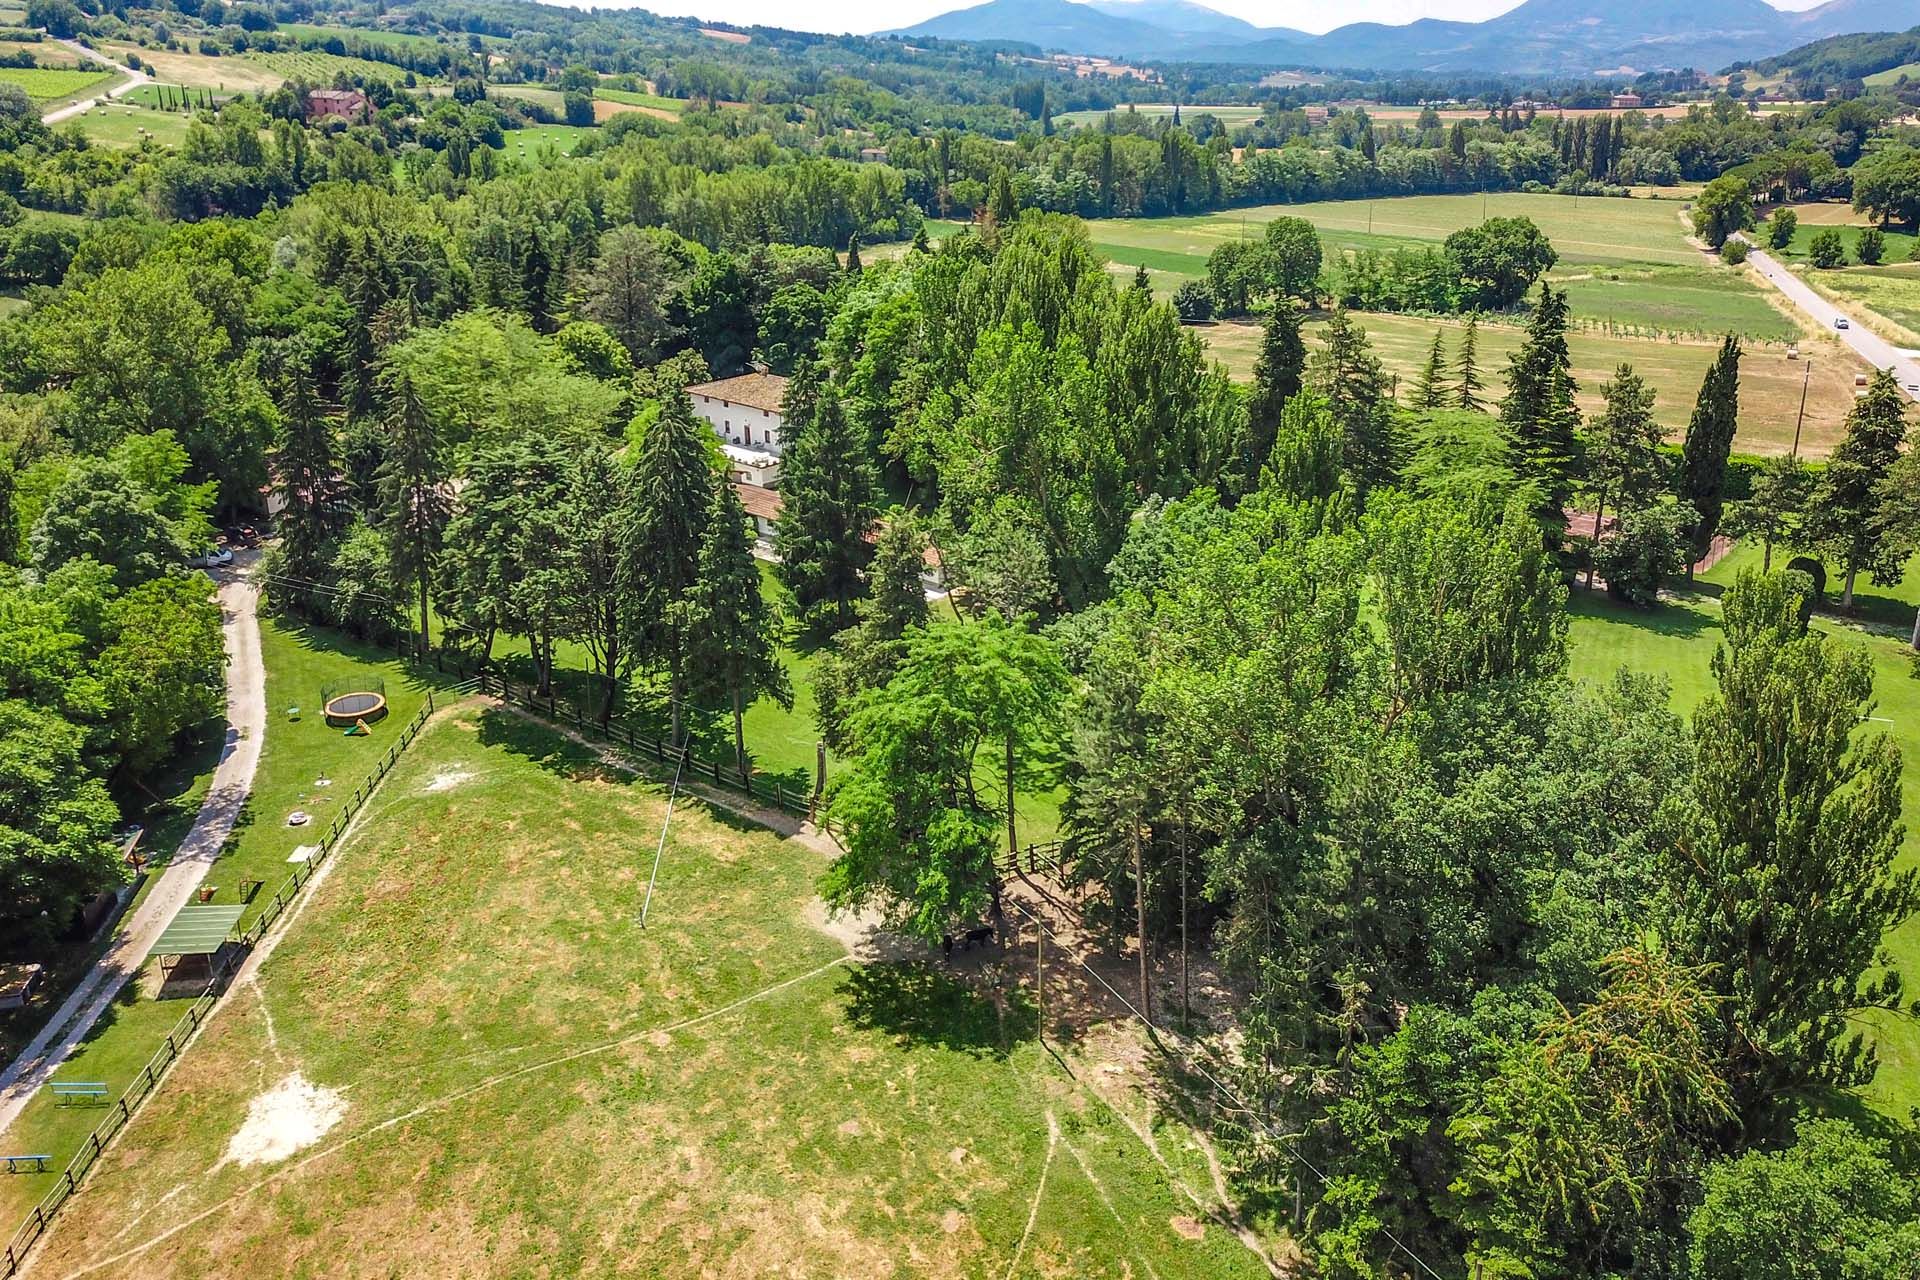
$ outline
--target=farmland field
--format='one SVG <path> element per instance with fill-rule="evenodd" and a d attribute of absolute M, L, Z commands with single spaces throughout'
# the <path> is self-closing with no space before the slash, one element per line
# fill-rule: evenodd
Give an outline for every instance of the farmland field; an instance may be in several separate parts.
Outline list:
<path fill-rule="evenodd" d="M 349 56 L 341 56 L 315 51 L 294 52 L 252 52 L 240 56 L 243 60 L 257 64 L 280 76 L 284 80 L 303 79 L 313 84 L 331 84 L 337 74 L 356 76 L 368 81 L 399 81 L 409 74 L 407 70 L 390 64 Z M 418 80 L 431 81 L 431 77 L 417 76 Z"/>
<path fill-rule="evenodd" d="M 1824 205 L 1816 207 L 1817 222 L 1802 213 L 1791 244 L 1784 250 L 1776 253 L 1784 261 L 1804 261 L 1808 258 L 1812 239 L 1825 230 L 1836 229 L 1845 245 L 1848 263 L 1856 263 L 1859 236 L 1867 229 L 1867 221 L 1844 205 Z M 1884 232 L 1883 263 L 1893 264 L 1906 262 L 1914 249 L 1916 237 L 1909 233 L 1890 229 Z"/>
<path fill-rule="evenodd" d="M 1844 417 L 1853 400 L 1852 376 L 1866 368 L 1849 350 L 1825 338 L 1803 341 L 1801 349 L 1811 360 L 1787 361 L 1781 345 L 1750 346 L 1742 361 L 1740 426 L 1735 448 L 1759 455 L 1783 454 L 1790 450 L 1805 370 L 1812 369 L 1801 449 L 1811 456 L 1824 456 L 1842 437 Z M 1568 335 L 1581 409 L 1590 414 L 1601 405 L 1600 389 L 1621 362 L 1631 362 L 1657 393 L 1655 417 L 1676 438 L 1684 429 L 1717 343 L 1619 337 L 1577 329 Z M 1457 350 L 1462 324 L 1456 320 L 1368 313 L 1355 316 L 1386 368 L 1408 387 L 1423 365 L 1436 328 L 1442 332 L 1449 357 Z M 1478 361 L 1489 404 L 1503 393 L 1507 356 L 1519 347 L 1523 331 L 1514 325 L 1479 325 Z M 1250 378 L 1261 332 L 1255 324 L 1218 324 L 1196 330 L 1236 377 Z M 1316 349 L 1316 323 L 1309 326 L 1309 351 Z"/>
<path fill-rule="evenodd" d="M 163 146 L 175 145 L 184 140 L 196 116 L 189 113 L 161 110 L 122 102 L 102 103 L 73 121 L 89 139 L 102 146 L 136 148 L 148 140 Z"/>
<path fill-rule="evenodd" d="M 1863 77 L 1863 82 L 1870 87 L 1888 87 L 1896 85 L 1904 78 L 1911 80 L 1920 80 L 1920 61 L 1895 67 Z"/>
<path fill-rule="evenodd" d="M 104 87 L 116 79 L 115 74 L 100 68 L 41 68 L 0 68 L 0 83 L 18 85 L 35 103 L 48 103 L 64 98 L 82 95 L 91 90 Z"/>
<path fill-rule="evenodd" d="M 166 50 L 146 49 L 127 44 L 105 44 L 102 51 L 122 61 L 130 53 L 140 57 L 153 78 L 173 85 L 240 92 L 277 89 L 288 78 L 264 65 L 241 57 L 217 57 Z"/>
<path fill-rule="evenodd" d="M 1258 105 L 1233 104 L 1225 105 L 1204 105 L 1182 104 L 1179 109 L 1183 121 L 1189 121 L 1203 115 L 1212 115 L 1229 128 L 1260 119 L 1265 109 Z M 1110 111 L 1090 109 L 1063 113 L 1053 118 L 1058 123 L 1069 123 L 1080 126 L 1097 126 Z M 1157 118 L 1171 116 L 1176 108 L 1171 104 L 1132 104 L 1131 110 L 1141 116 Z M 1123 105 L 1112 109 L 1111 114 L 1122 115 L 1129 113 L 1129 106 Z"/>
<path fill-rule="evenodd" d="M 332 38 L 361 41 L 368 45 L 397 49 L 432 50 L 444 47 L 444 42 L 430 36 L 392 31 L 350 27 L 323 26 L 297 23 L 280 23 L 277 32 L 300 39 L 324 40 Z"/>
<path fill-rule="evenodd" d="M 490 96 L 505 99 L 515 99 L 533 102 L 556 112 L 562 111 L 564 104 L 564 95 L 560 90 L 538 85 L 508 84 L 488 85 L 487 91 Z"/>
<path fill-rule="evenodd" d="M 1874 268 L 1853 268 L 1841 271 L 1810 272 L 1809 276 L 1827 293 L 1841 299 L 1843 303 L 1857 305 L 1873 312 L 1904 331 L 1904 344 L 1920 346 L 1920 264 L 1903 264 L 1897 266 Z"/>
<path fill-rule="evenodd" d="M 602 87 L 595 92 L 596 99 L 642 109 L 658 114 L 677 118 L 684 112 L 688 104 L 686 100 L 664 97 L 656 94 L 638 93 L 617 89 Z"/>
<path fill-rule="evenodd" d="M 328 1273 L 435 1274 L 838 1275 L 852 1272 L 1011 1276 L 1148 1276 L 1213 1280 L 1270 1274 L 1218 1215 L 1205 1151 L 1190 1130 L 1128 1087 L 1143 1052 L 1132 1035 L 1093 1022 L 1065 1041 L 1021 987 L 1029 966 L 973 958 L 948 972 L 917 959 L 875 963 L 848 954 L 858 927 L 822 928 L 813 887 L 826 859 L 816 842 L 761 830 L 685 797 L 676 811 L 647 930 L 632 920 L 648 869 L 638 850 L 661 826 L 665 790 L 508 713 L 470 705 L 444 715 L 408 752 L 251 980 L 245 978 L 54 1227 L 38 1270 L 131 1277 Z M 298 1115 L 288 1143 L 267 1117 L 278 1105 Z"/>
<path fill-rule="evenodd" d="M 535 125 L 505 132 L 505 153 L 509 158 L 524 159 L 535 159 L 548 147 L 556 148 L 561 155 L 570 154 L 584 136 L 592 131 L 591 127 L 560 125 Z"/>

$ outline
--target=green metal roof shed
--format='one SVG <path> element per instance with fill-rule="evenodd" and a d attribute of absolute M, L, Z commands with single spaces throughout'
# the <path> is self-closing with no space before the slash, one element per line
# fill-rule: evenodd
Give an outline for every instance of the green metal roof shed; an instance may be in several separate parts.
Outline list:
<path fill-rule="evenodd" d="M 209 955 L 219 951 L 245 910 L 243 905 L 194 905 L 182 906 L 150 950 L 149 955 L 174 956 Z"/>

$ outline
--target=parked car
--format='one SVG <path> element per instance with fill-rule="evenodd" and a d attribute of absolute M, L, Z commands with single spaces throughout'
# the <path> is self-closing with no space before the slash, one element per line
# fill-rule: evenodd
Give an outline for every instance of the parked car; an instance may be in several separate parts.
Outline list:
<path fill-rule="evenodd" d="M 1837 317 L 1834 323 L 1835 330 L 1846 330 L 1850 328 L 1850 321 L 1845 317 Z"/>
<path fill-rule="evenodd" d="M 224 546 L 214 546 L 203 553 L 189 558 L 188 565 L 193 568 L 208 569 L 229 565 L 234 558 L 231 550 Z"/>

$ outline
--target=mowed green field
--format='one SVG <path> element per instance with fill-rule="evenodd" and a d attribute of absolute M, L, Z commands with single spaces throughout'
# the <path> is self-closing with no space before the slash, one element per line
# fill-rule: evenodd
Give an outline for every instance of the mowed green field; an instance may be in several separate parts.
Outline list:
<path fill-rule="evenodd" d="M 77 125 L 83 134 L 97 144 L 110 147 L 136 149 L 149 142 L 162 146 L 172 146 L 184 141 L 196 115 L 133 105 L 121 100 L 102 104 L 70 122 Z"/>
<path fill-rule="evenodd" d="M 510 158 L 535 160 L 550 148 L 562 155 L 571 154 L 583 137 L 593 130 L 587 126 L 551 125 L 534 125 L 504 132 L 505 154 Z"/>
<path fill-rule="evenodd" d="M 1550 278 L 1568 289 L 1574 315 L 1594 323 L 1652 333 L 1710 334 L 1731 331 L 1758 338 L 1787 338 L 1800 332 L 1797 323 L 1777 310 L 1743 274 L 1720 265 L 1686 244 L 1673 202 L 1504 194 L 1412 197 L 1265 206 L 1192 217 L 1094 220 L 1087 223 L 1096 247 L 1120 267 L 1146 266 L 1158 292 L 1169 292 L 1187 279 L 1204 277 L 1209 254 L 1224 241 L 1258 236 L 1273 217 L 1297 216 L 1315 223 L 1328 249 L 1389 249 L 1438 244 L 1454 231 L 1492 217 L 1526 216 L 1534 220 L 1554 244 L 1561 260 Z"/>
<path fill-rule="evenodd" d="M 676 808 L 647 929 L 634 922 L 665 803 L 664 789 L 506 712 L 470 706 L 447 714 L 416 743 L 251 982 L 242 982 L 55 1225 L 34 1273 L 125 1278 L 329 1274 L 750 1276 L 911 1275 L 1232 1278 L 1269 1275 L 1268 1265 L 1218 1217 L 1204 1150 L 1192 1131 L 1126 1087 L 1140 1043 L 1125 1033 L 1081 1025 L 1075 1042 L 1041 1022 L 1024 985 L 1032 960 L 971 957 L 948 970 L 912 954 L 900 963 L 862 962 L 822 926 L 813 888 L 827 857 L 811 840 L 782 838 L 683 797 Z"/>
<path fill-rule="evenodd" d="M 1853 377 L 1867 366 L 1839 343 L 1823 338 L 1804 341 L 1800 348 L 1811 360 L 1788 361 L 1781 346 L 1756 346 L 1747 350 L 1742 362 L 1740 428 L 1735 442 L 1738 451 L 1763 455 L 1784 454 L 1791 448 L 1805 374 L 1811 369 L 1801 447 L 1808 456 L 1825 456 L 1843 436 L 1845 416 L 1853 401 Z M 1601 389 L 1622 362 L 1631 363 L 1656 391 L 1655 417 L 1676 440 L 1683 432 L 1707 369 L 1717 353 L 1718 343 L 1625 337 L 1578 329 L 1568 335 L 1582 413 L 1592 414 L 1602 406 Z M 1398 376 L 1403 394 L 1425 364 L 1435 330 L 1440 331 L 1449 361 L 1457 354 L 1464 325 L 1460 320 L 1370 313 L 1354 317 L 1389 372 Z M 1520 347 L 1524 331 L 1516 325 L 1482 323 L 1478 329 L 1478 364 L 1487 404 L 1495 404 L 1504 391 L 1507 356 Z M 1237 378 L 1250 379 L 1262 331 L 1257 325 L 1221 323 L 1195 330 Z M 1320 346 L 1313 336 L 1325 320 L 1317 318 L 1308 325 L 1309 352 Z"/>
<path fill-rule="evenodd" d="M 1815 236 L 1828 229 L 1838 230 L 1846 249 L 1846 263 L 1858 263 L 1858 240 L 1869 224 L 1865 221 L 1832 221 L 1817 223 L 1802 219 L 1796 228 L 1794 236 L 1788 247 L 1776 255 L 1787 261 L 1805 261 L 1809 258 L 1811 242 Z M 1914 251 L 1916 236 L 1905 232 L 1889 229 L 1883 232 L 1884 242 L 1882 264 L 1904 264 Z"/>
<path fill-rule="evenodd" d="M 655 94 L 634 92 L 614 88 L 602 87 L 595 91 L 595 97 L 607 101 L 677 116 L 683 114 L 689 104 L 686 100 L 666 97 Z"/>
<path fill-rule="evenodd" d="M 45 103 L 79 95 L 96 88 L 103 88 L 116 78 L 114 74 L 99 68 L 37 68 L 0 68 L 0 83 L 18 85 L 35 103 Z"/>
<path fill-rule="evenodd" d="M 1688 715 L 1713 688 L 1709 663 L 1721 639 L 1717 594 L 1745 567 L 1759 567 L 1760 550 L 1743 545 L 1704 576 L 1702 594 L 1645 611 L 1626 608 L 1577 591 L 1570 640 L 1574 675 L 1603 681 L 1622 666 L 1660 676 L 1670 683 L 1673 709 Z M 1920 864 L 1920 683 L 1910 675 L 1910 649 L 1901 640 L 1882 634 L 1869 634 L 1826 618 L 1819 625 L 1838 642 L 1863 646 L 1872 658 L 1875 674 L 1873 721 L 1862 732 L 1887 732 L 1901 748 L 1905 765 L 1902 787 L 1906 840 L 1900 856 L 1900 866 Z M 1904 1121 L 1908 1108 L 1920 1104 L 1920 1024 L 1911 1018 L 1875 1013 L 1861 1019 L 1872 1031 L 1881 1061 L 1879 1073 L 1862 1097 L 1884 1113 Z M 1862 615 L 1910 627 L 1920 592 L 1920 565 L 1915 564 L 1899 587 L 1885 590 L 1863 582 L 1860 589 Z M 1888 943 L 1910 992 L 1920 986 L 1920 917 L 1892 932 Z"/>
<path fill-rule="evenodd" d="M 1700 265 L 1703 256 L 1683 241 L 1681 224 L 1672 202 L 1505 193 L 1421 196 L 1260 206 L 1185 217 L 1091 220 L 1088 225 L 1095 243 L 1108 250 L 1130 249 L 1174 254 L 1193 271 L 1204 271 L 1205 259 L 1220 242 L 1258 233 L 1274 217 L 1304 217 L 1318 228 L 1325 243 L 1343 247 L 1384 247 L 1412 243 L 1438 243 L 1455 231 L 1493 217 L 1525 216 L 1533 220 L 1553 243 L 1563 264 L 1586 263 Z"/>

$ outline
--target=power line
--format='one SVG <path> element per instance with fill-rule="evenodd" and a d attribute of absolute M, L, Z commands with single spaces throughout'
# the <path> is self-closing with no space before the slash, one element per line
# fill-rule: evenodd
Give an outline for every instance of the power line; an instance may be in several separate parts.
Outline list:
<path fill-rule="evenodd" d="M 1210 1084 L 1217 1093 L 1246 1114 L 1252 1122 L 1320 1181 L 1323 1187 L 1330 1182 L 1329 1176 L 1304 1155 L 1290 1137 L 1277 1131 L 1246 1101 L 1223 1083 L 1205 1066 L 1183 1052 L 1181 1061 Z M 1046 922 L 1018 900 L 1010 899 L 1012 905 L 1031 921 L 1045 937 L 1050 938 L 1090 977 L 1146 1028 L 1157 1043 L 1161 1033 L 1148 1017 L 1077 954 L 1065 946 Z M 1383 1224 L 1378 1230 L 1433 1280 L 1445 1280 L 1440 1274 L 1389 1228 Z M 1036 982 L 1043 981 L 1042 975 L 1036 972 Z M 1170 1032 L 1184 1042 L 1185 1036 Z"/>
<path fill-rule="evenodd" d="M 644 929 L 649 911 L 659 868 L 672 817 L 683 770 L 690 753 L 685 746 L 684 739 L 679 747 L 679 757 L 668 800 L 662 827 L 641 911 L 638 918 L 638 927 Z"/>

